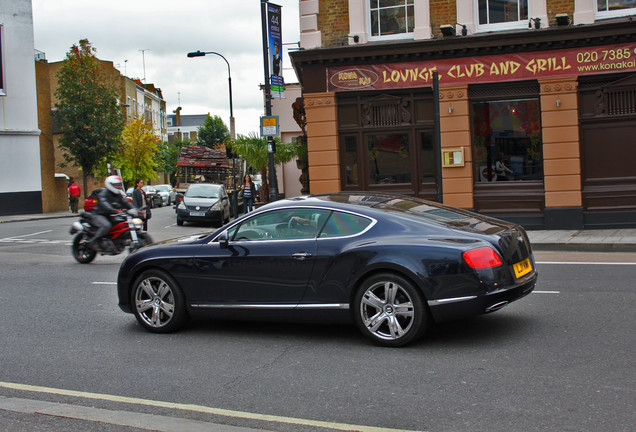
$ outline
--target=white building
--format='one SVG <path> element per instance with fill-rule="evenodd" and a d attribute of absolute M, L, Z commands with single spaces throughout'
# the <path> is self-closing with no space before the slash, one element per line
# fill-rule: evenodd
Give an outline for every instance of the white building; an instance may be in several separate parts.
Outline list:
<path fill-rule="evenodd" d="M 32 8 L 31 0 L 0 0 L 0 214 L 42 213 L 42 191 L 39 136 L 37 109 L 37 99 L 34 56 L 34 42 Z"/>

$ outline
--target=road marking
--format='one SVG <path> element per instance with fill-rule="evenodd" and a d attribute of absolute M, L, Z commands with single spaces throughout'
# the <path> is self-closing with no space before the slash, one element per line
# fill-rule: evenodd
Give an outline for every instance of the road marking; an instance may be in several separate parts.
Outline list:
<path fill-rule="evenodd" d="M 0 239 L 0 243 L 10 243 L 33 244 L 48 244 L 63 245 L 68 246 L 72 245 L 72 241 L 64 240 L 58 240 L 36 239 L 29 239 L 15 238 L 9 237 L 7 238 Z"/>
<path fill-rule="evenodd" d="M 560 265 L 629 265 L 636 265 L 636 262 L 632 263 L 633 262 L 547 262 L 539 261 L 535 264 Z"/>
<path fill-rule="evenodd" d="M 45 230 L 47 231 L 43 231 L 35 233 L 22 235 L 7 237 L 7 239 L 14 239 L 18 238 L 32 236 L 51 232 L 54 230 Z"/>
<path fill-rule="evenodd" d="M 97 281 L 93 281 L 92 284 L 101 285 L 115 285 L 118 283 L 114 282 Z"/>
<path fill-rule="evenodd" d="M 346 424 L 289 417 L 262 414 L 216 408 L 201 405 L 177 403 L 97 393 L 79 391 L 7 382 L 0 381 L 0 387 L 16 390 L 92 399 L 131 404 L 190 411 L 222 416 L 294 425 L 309 426 L 346 431 L 371 432 L 417 432 L 412 430 L 385 428 L 370 426 Z"/>
<path fill-rule="evenodd" d="M 534 290 L 533 293 L 540 294 L 560 294 L 560 291 L 546 291 Z"/>
<path fill-rule="evenodd" d="M 44 401 L 9 397 L 0 397 L 0 410 L 30 414 L 42 414 L 46 416 L 75 419 L 98 423 L 165 432 L 180 432 L 186 430 L 192 432 L 263 432 L 263 430 L 240 427 L 170 416 L 140 413 L 130 411 L 114 410 Z"/>

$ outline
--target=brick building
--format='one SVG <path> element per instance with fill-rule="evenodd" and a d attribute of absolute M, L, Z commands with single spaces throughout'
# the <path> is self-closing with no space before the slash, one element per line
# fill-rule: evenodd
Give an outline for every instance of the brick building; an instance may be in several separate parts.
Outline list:
<path fill-rule="evenodd" d="M 63 169 L 60 165 L 64 162 L 63 150 L 58 146 L 61 135 L 55 122 L 57 98 L 55 94 L 58 86 L 57 75 L 64 61 L 48 62 L 44 53 L 39 53 L 35 62 L 37 89 L 38 123 L 41 131 L 40 140 L 42 170 L 48 172 L 46 177 L 43 173 L 42 183 L 44 212 L 62 211 L 68 209 L 67 183 L 65 177 L 59 177 L 59 173 L 75 179 L 78 185 L 83 189 L 82 174 L 80 167 L 68 164 Z M 101 71 L 117 90 L 123 119 L 127 123 L 142 116 L 151 121 L 154 132 L 162 141 L 167 141 L 168 137 L 166 119 L 166 104 L 160 89 L 151 84 L 144 84 L 138 79 L 132 79 L 121 74 L 111 61 L 97 59 L 97 64 Z M 103 178 L 88 176 L 86 190 L 82 190 L 80 202 L 94 190 L 103 187 Z M 166 183 L 165 174 L 158 172 L 158 177 L 150 180 L 156 183 Z M 58 177 L 51 176 L 54 170 Z"/>
<path fill-rule="evenodd" d="M 531 228 L 568 229 L 636 226 L 636 85 L 636 9 L 628 2 L 598 2 L 591 0 L 515 0 L 504 2 L 484 0 L 396 0 L 388 3 L 375 0 L 300 0 L 301 49 L 290 54 L 302 88 L 306 113 L 311 193 L 351 190 L 387 191 L 417 196 L 517 222 Z"/>

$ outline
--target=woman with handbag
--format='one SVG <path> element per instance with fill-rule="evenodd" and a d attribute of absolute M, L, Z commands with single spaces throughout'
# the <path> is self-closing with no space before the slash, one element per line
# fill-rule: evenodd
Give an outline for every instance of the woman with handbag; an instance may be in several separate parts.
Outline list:
<path fill-rule="evenodd" d="M 147 206 L 146 210 L 139 210 L 144 222 L 143 227 L 144 231 L 148 231 L 148 221 L 151 217 L 151 212 L 146 193 L 141 189 L 144 183 L 142 179 L 136 179 L 134 189 L 132 193 L 132 197 L 134 208 L 140 209 L 145 206 Z"/>

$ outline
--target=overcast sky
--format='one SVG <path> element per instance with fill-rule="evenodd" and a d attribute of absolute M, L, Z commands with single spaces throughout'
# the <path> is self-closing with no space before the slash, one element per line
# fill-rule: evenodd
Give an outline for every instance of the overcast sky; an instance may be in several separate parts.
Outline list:
<path fill-rule="evenodd" d="M 227 66 L 223 59 L 214 55 L 187 59 L 187 53 L 195 50 L 219 52 L 228 60 L 231 68 L 234 113 L 237 133 L 259 132 L 259 116 L 264 115 L 263 98 L 259 86 L 264 81 L 261 28 L 260 0 L 184 0 L 178 1 L 150 0 L 32 0 L 35 44 L 35 49 L 45 52 L 48 62 L 61 61 L 74 43 L 87 38 L 97 50 L 97 58 L 112 61 L 122 74 L 153 84 L 162 90 L 169 115 L 180 104 L 183 114 L 204 114 L 219 115 L 229 128 L 229 99 Z M 282 39 L 284 44 L 299 42 L 299 29 L 298 0 L 279 0 L 271 2 L 282 6 Z M 298 82 L 288 59 L 285 55 L 283 68 L 286 82 Z M 288 48 L 297 48 L 297 45 L 285 45 L 285 54 Z"/>

